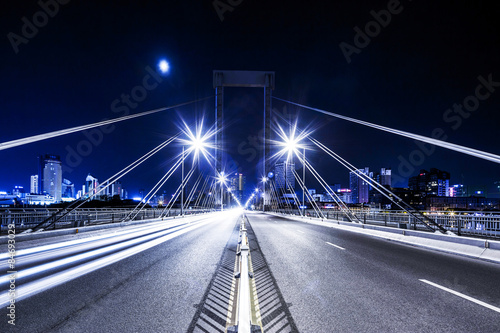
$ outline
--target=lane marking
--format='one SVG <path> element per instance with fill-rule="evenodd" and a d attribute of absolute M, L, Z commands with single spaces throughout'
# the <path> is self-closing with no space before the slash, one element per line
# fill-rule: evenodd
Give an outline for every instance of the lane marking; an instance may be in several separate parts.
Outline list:
<path fill-rule="evenodd" d="M 330 242 L 326 242 L 326 244 L 327 244 L 342 250 L 345 250 L 345 248 L 339 246 L 331 243 Z"/>
<path fill-rule="evenodd" d="M 306 233 L 300 230 L 296 230 L 299 232 L 303 234 L 304 234 Z"/>
<path fill-rule="evenodd" d="M 494 306 L 461 293 L 437 284 L 424 279 L 419 279 L 419 282 L 420 281 L 435 287 L 448 292 L 455 295 L 463 298 L 470 301 L 482 306 L 490 309 L 499 313 L 500 313 L 500 308 Z"/>

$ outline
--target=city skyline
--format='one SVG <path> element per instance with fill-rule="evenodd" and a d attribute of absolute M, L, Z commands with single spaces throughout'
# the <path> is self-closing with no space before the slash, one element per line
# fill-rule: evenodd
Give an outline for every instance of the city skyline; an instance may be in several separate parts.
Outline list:
<path fill-rule="evenodd" d="M 12 187 L 12 191 L 0 188 L 1 193 L 18 194 L 22 191 L 31 194 L 48 195 L 54 199 L 55 203 L 62 202 L 61 197 L 68 199 L 77 199 L 83 197 L 85 193 L 96 194 L 98 189 L 109 184 L 101 178 L 102 184 L 90 172 L 80 186 L 62 177 L 62 172 L 59 187 L 59 198 L 54 195 L 54 187 L 47 187 L 43 185 L 44 181 L 40 175 L 44 174 L 43 170 L 60 164 L 60 156 L 46 154 L 38 156 L 38 175 L 30 175 L 30 187 L 25 187 L 20 184 Z M 451 181 L 451 176 L 448 172 L 439 170 L 435 168 L 430 168 L 430 174 L 438 173 L 446 175 L 435 179 L 446 179 L 446 183 L 435 184 L 436 188 L 432 190 L 428 187 L 429 194 L 441 197 L 473 197 L 500 198 L 500 187 L 496 181 L 493 185 L 494 191 L 489 192 L 488 187 L 483 184 L 464 184 Z M 343 183 L 327 182 L 336 188 L 339 195 L 343 195 L 343 201 L 347 203 L 370 203 L 372 188 L 367 182 L 357 176 L 352 172 L 348 172 L 349 180 L 347 188 Z M 300 170 L 300 164 L 296 167 L 294 162 L 287 162 L 282 161 L 275 164 L 273 177 L 276 184 L 276 189 L 288 194 L 291 187 L 297 195 L 303 192 L 300 187 L 296 186 L 292 170 Z M 253 193 L 253 187 L 246 187 L 246 176 L 240 173 L 235 173 L 229 177 L 228 187 L 241 203 L 245 200 L 244 195 L 248 196 Z M 356 170 L 359 172 L 388 188 L 392 188 L 391 168 L 382 168 L 377 171 L 366 167 Z M 128 192 L 123 187 L 121 181 L 109 185 L 100 195 L 109 199 L 117 194 L 121 199 L 128 199 Z M 424 190 L 417 179 L 424 177 L 429 171 L 421 169 L 418 173 L 410 177 L 405 188 L 412 192 Z M 320 195 L 328 197 L 330 202 L 335 200 L 327 192 L 318 188 L 318 184 L 305 180 L 309 191 L 313 191 L 315 195 Z M 130 198 L 137 200 L 142 200 L 144 193 L 144 189 L 138 189 L 130 194 Z M 289 188 L 285 192 L 284 185 L 285 180 L 284 173 L 284 165 L 288 166 L 286 176 L 292 180 L 287 180 Z M 163 202 L 166 191 L 161 194 L 155 195 L 153 202 L 159 201 Z M 47 198 L 38 197 L 25 200 L 32 203 L 39 199 L 43 203 Z M 37 192 L 32 191 L 34 187 L 41 190 Z M 75 195 L 67 195 L 71 192 Z M 51 176 L 53 181 L 55 176 Z M 344 192 L 349 189 L 349 193 Z"/>

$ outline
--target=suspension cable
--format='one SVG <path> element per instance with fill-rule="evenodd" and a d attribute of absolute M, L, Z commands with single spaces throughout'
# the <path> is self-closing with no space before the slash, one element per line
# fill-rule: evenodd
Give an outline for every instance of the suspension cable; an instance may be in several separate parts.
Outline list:
<path fill-rule="evenodd" d="M 495 154 L 490 153 L 467 147 L 424 136 L 391 128 L 368 122 L 349 117 L 304 105 L 278 98 L 273 96 L 273 98 L 290 104 L 328 115 L 341 119 L 377 129 L 423 142 L 438 146 L 483 159 L 491 161 L 496 163 L 500 163 L 500 156 Z"/>
<path fill-rule="evenodd" d="M 186 102 L 177 104 L 172 106 L 164 107 L 143 112 L 103 121 L 85 125 L 70 128 L 46 133 L 6 142 L 0 144 L 0 150 L 7 149 L 35 142 L 52 138 L 85 130 L 131 119 L 164 111 L 191 104 L 211 98 L 213 97 L 211 96 Z"/>

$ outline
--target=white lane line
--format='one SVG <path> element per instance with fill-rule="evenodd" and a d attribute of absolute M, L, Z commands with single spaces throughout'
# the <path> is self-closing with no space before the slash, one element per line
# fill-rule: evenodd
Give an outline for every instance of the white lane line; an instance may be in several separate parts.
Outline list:
<path fill-rule="evenodd" d="M 304 234 L 306 233 L 300 230 L 296 230 L 299 232 L 303 234 Z"/>
<path fill-rule="evenodd" d="M 345 250 L 345 248 L 339 246 L 331 243 L 330 242 L 326 242 L 326 244 L 327 244 L 340 249 L 343 250 Z"/>
<path fill-rule="evenodd" d="M 499 313 L 500 313 L 500 308 L 491 305 L 484 302 L 471 297 L 461 293 L 437 284 L 424 279 L 419 279 L 419 282 L 420 281 L 435 287 L 448 292 L 455 295 L 463 298 L 470 301 L 482 306 L 490 309 Z"/>

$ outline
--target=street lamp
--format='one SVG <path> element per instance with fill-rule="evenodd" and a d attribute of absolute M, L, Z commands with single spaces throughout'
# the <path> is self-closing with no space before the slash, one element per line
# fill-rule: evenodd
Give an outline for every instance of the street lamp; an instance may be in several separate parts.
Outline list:
<path fill-rule="evenodd" d="M 302 162 L 303 164 L 303 173 L 302 182 L 303 187 L 302 206 L 305 206 L 305 147 L 299 143 L 311 133 L 307 131 L 303 131 L 297 134 L 297 123 L 295 123 L 290 129 L 289 135 L 287 135 L 281 126 L 278 126 L 278 130 L 277 134 L 283 140 L 276 143 L 283 148 L 276 154 L 280 157 L 287 153 L 287 156 L 284 162 L 284 170 L 285 190 L 287 187 L 287 177 L 288 161 L 294 156 L 292 155 L 296 155 L 300 158 L 299 149 L 303 148 Z M 305 211 L 302 212 L 305 214 Z"/>
<path fill-rule="evenodd" d="M 218 179 L 219 183 L 220 181 L 221 191 L 221 211 L 223 211 L 223 188 L 227 178 L 225 175 L 224 171 L 223 171 L 219 174 Z"/>
<path fill-rule="evenodd" d="M 302 201 L 302 215 L 305 216 L 305 188 L 306 190 L 305 181 L 305 176 L 306 172 L 305 165 L 305 148 L 303 148 L 302 164 L 303 164 L 303 180 Z"/>
<path fill-rule="evenodd" d="M 266 201 L 265 203 L 266 197 L 266 183 L 268 179 L 266 176 L 263 176 L 261 180 L 263 184 L 263 195 L 262 193 L 263 199 L 263 206 L 262 211 L 265 212 L 265 207 Z"/>
<path fill-rule="evenodd" d="M 209 159 L 210 155 L 207 151 L 208 148 L 211 148 L 208 142 L 209 138 L 213 135 L 213 131 L 209 130 L 203 134 L 203 122 L 202 122 L 196 126 L 196 130 L 193 132 L 185 122 L 184 123 L 185 129 L 182 130 L 185 135 L 186 135 L 187 139 L 179 139 L 183 143 L 182 150 L 182 165 L 181 169 L 182 174 L 181 179 L 181 215 L 184 216 L 184 189 L 185 185 L 184 172 L 184 161 L 187 156 L 192 152 L 194 152 L 193 165 L 198 159 L 201 153 L 210 163 Z M 165 63 L 158 65 L 163 66 L 168 72 L 168 64 L 165 60 Z M 185 146 L 188 146 L 187 150 L 186 151 Z"/>
<path fill-rule="evenodd" d="M 184 173 L 184 169 L 185 151 L 185 147 L 183 144 L 182 149 L 182 157 L 181 176 L 181 216 L 184 216 L 184 188 L 185 184 Z"/>

